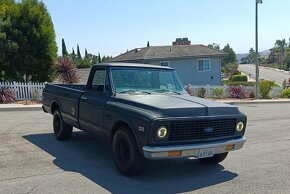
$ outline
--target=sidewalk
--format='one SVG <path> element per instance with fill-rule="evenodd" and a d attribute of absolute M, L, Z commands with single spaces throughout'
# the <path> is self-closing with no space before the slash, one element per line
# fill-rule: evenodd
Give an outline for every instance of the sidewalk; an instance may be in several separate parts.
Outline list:
<path fill-rule="evenodd" d="M 247 100 L 232 99 L 228 100 L 214 100 L 212 101 L 220 102 L 228 104 L 236 105 L 243 104 L 267 104 L 286 103 L 290 103 L 290 99 L 265 99 L 251 100 Z M 5 111 L 37 111 L 42 110 L 42 104 L 29 105 L 17 104 L 0 104 L 0 112 Z M 211 100 L 213 99 L 208 99 Z"/>

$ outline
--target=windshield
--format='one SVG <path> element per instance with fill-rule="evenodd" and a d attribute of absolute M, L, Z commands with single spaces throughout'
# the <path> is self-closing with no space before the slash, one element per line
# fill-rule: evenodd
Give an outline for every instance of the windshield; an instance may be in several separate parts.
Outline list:
<path fill-rule="evenodd" d="M 140 92 L 149 94 L 154 92 L 159 93 L 174 93 L 179 94 L 184 93 L 184 89 L 183 89 L 182 85 L 178 79 L 174 70 L 163 69 L 143 68 L 132 68 L 128 67 L 128 68 L 111 68 L 113 85 L 117 93 L 129 93 L 133 92 L 135 93 Z"/>

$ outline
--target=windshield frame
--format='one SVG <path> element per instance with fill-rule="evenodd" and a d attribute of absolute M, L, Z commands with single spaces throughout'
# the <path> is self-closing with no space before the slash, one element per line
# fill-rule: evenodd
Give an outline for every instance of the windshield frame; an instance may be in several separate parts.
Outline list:
<path fill-rule="evenodd" d="M 115 84 L 114 86 L 114 81 L 112 73 L 112 70 L 117 69 L 122 69 L 120 70 L 129 69 L 154 69 L 162 71 L 169 71 L 173 73 L 175 77 L 176 80 L 180 86 L 182 90 L 178 91 L 171 91 L 169 90 L 167 94 L 170 93 L 175 92 L 179 92 L 181 94 L 186 94 L 183 83 L 181 82 L 180 78 L 177 73 L 175 69 L 169 69 L 154 67 L 150 68 L 152 67 L 110 67 L 109 70 L 109 75 L 111 88 L 113 93 L 116 94 L 121 94 L 120 92 L 116 91 Z M 129 93 L 123 93 L 126 94 L 131 94 Z M 159 93 L 157 94 L 161 94 L 163 93 Z M 154 92 L 153 90 L 152 93 Z"/>

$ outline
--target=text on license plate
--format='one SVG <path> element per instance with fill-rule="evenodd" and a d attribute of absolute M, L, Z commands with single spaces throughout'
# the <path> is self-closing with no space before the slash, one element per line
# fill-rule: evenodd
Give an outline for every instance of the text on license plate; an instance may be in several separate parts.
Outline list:
<path fill-rule="evenodd" d="M 200 149 L 199 151 L 197 159 L 198 158 L 203 158 L 212 157 L 214 154 L 214 149 L 212 148 L 206 148 L 204 149 Z"/>

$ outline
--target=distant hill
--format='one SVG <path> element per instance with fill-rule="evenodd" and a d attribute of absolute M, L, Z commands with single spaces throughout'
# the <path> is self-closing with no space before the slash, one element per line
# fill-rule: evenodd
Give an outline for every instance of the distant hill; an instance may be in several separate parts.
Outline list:
<path fill-rule="evenodd" d="M 248 54 L 249 53 L 245 53 L 243 54 L 236 54 L 236 55 L 238 62 L 240 62 L 242 58 L 247 56 Z M 261 56 L 262 57 L 266 57 L 270 54 L 270 50 L 267 50 L 263 51 L 259 53 Z"/>

